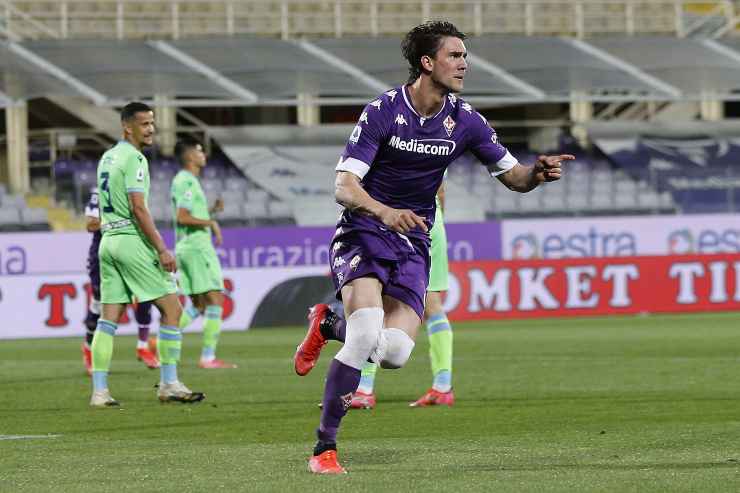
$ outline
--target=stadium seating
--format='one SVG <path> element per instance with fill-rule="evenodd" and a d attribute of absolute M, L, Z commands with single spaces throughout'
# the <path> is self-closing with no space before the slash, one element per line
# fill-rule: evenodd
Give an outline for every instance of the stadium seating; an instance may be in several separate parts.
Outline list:
<path fill-rule="evenodd" d="M 215 157 L 203 171 L 201 184 L 210 202 L 220 198 L 224 203 L 224 211 L 215 215 L 226 226 L 250 226 L 275 223 L 288 223 L 293 221 L 292 205 L 282 203 L 266 191 L 250 181 L 238 170 L 219 157 Z M 96 162 L 89 160 L 74 161 L 65 159 L 57 161 L 54 165 L 57 200 L 71 203 L 74 209 L 81 213 L 89 196 L 90 191 L 95 185 Z M 165 158 L 150 159 L 150 187 L 149 208 L 156 223 L 162 227 L 169 228 L 172 224 L 172 206 L 170 200 L 170 184 L 180 167 L 172 160 Z M 26 211 L 21 218 L 25 223 L 31 220 L 38 221 L 42 216 L 41 211 Z M 18 219 L 10 212 L 7 223 L 19 223 Z M 22 197 L 6 198 L 6 201 L 22 201 Z M 13 210 L 22 209 L 20 205 Z"/>
<path fill-rule="evenodd" d="M 46 208 L 34 207 L 29 208 L 23 195 L 15 194 L 8 194 L 7 190 L 4 184 L 0 184 L 0 231 L 45 231 L 50 229 L 48 214 Z"/>
<path fill-rule="evenodd" d="M 29 37 L 116 38 L 121 39 L 144 38 L 155 36 L 179 37 L 253 33 L 272 36 L 315 35 L 323 36 L 393 34 L 402 33 L 423 18 L 448 18 L 460 26 L 464 31 L 479 34 L 488 32 L 530 34 L 672 33 L 694 26 L 720 28 L 727 22 L 728 13 L 712 11 L 712 7 L 720 2 L 683 2 L 678 4 L 668 1 L 642 0 L 594 0 L 578 2 L 563 0 L 537 0 L 528 2 L 531 7 L 525 8 L 517 0 L 447 0 L 385 0 L 381 2 L 354 0 L 331 1 L 321 0 L 266 0 L 256 1 L 204 0 L 170 1 L 123 0 L 119 1 L 67 0 L 61 2 L 9 0 L 6 14 L 16 33 Z"/>

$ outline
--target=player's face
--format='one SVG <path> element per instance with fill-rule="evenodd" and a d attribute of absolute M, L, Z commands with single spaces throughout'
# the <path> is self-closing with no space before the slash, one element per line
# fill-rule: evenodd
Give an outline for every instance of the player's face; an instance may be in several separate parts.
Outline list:
<path fill-rule="evenodd" d="M 135 114 L 133 119 L 126 123 L 124 127 L 126 132 L 134 142 L 139 144 L 142 146 L 152 146 L 155 131 L 154 116 L 153 112 L 149 111 L 147 112 L 138 112 Z"/>
<path fill-rule="evenodd" d="M 465 46 L 461 39 L 454 37 L 445 37 L 433 60 L 431 60 L 431 77 L 434 83 L 448 92 L 460 92 L 463 88 L 463 81 L 467 68 L 467 64 L 466 60 L 467 54 Z"/>
<path fill-rule="evenodd" d="M 189 150 L 189 159 L 193 164 L 199 168 L 203 168 L 206 164 L 206 156 L 202 146 L 199 144 Z"/>

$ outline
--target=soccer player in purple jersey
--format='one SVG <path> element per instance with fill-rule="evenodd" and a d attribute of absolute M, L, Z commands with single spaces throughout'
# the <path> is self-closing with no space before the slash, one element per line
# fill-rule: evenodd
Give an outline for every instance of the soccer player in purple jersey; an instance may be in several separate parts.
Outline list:
<path fill-rule="evenodd" d="M 455 94 L 461 92 L 467 67 L 464 35 L 448 22 L 434 21 L 417 26 L 407 34 L 402 44 L 403 54 L 409 64 L 409 83 L 386 92 L 366 106 L 336 167 L 335 198 L 344 207 L 331 246 L 330 263 L 338 298 L 344 302 L 347 329 L 330 337 L 345 342 L 329 366 L 316 445 L 309 461 L 309 471 L 322 474 L 340 474 L 346 472 L 337 460 L 336 441 L 341 420 L 349 408 L 353 392 L 357 389 L 363 364 L 369 359 L 384 368 L 401 368 L 409 358 L 424 311 L 424 300 L 429 274 L 429 233 L 435 217 L 435 195 L 441 184 L 446 167 L 467 150 L 472 152 L 491 174 L 513 191 L 528 192 L 544 182 L 561 178 L 561 162 L 575 158 L 571 155 L 541 156 L 533 166 L 521 165 L 503 146 L 485 118 Z M 296 372 L 303 376 L 313 368 L 327 340 L 317 326 L 313 325 L 296 352 L 294 360 Z"/>
<path fill-rule="evenodd" d="M 86 226 L 87 231 L 93 234 L 92 241 L 88 252 L 87 269 L 91 285 L 91 300 L 84 323 L 86 327 L 85 340 L 82 345 L 82 358 L 87 374 L 92 376 L 92 354 L 91 347 L 98 320 L 100 316 L 100 288 L 101 282 L 98 252 L 102 236 L 100 229 L 100 216 L 98 191 L 95 186 L 91 191 L 91 195 L 85 208 Z M 134 315 L 138 325 L 138 336 L 136 353 L 138 360 L 143 362 L 148 368 L 153 369 L 159 368 L 159 362 L 155 352 L 149 346 L 149 336 L 151 320 L 151 302 L 137 304 Z"/>

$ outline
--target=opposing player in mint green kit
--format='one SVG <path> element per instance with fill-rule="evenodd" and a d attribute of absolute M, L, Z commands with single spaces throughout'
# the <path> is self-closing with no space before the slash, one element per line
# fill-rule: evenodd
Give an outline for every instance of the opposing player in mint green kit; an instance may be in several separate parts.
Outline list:
<path fill-rule="evenodd" d="M 424 316 L 429 340 L 430 356 L 433 378 L 433 386 L 418 399 L 410 404 L 411 407 L 423 407 L 437 405 L 453 406 L 454 402 L 454 394 L 451 383 L 452 375 L 453 334 L 451 326 L 443 308 L 442 293 L 448 290 L 448 266 L 447 241 L 443 218 L 444 200 L 444 184 L 439 190 L 437 196 L 437 205 L 434 225 L 430 231 L 431 245 L 430 251 L 431 259 L 430 277 L 426 295 Z M 374 388 L 377 365 L 369 362 L 363 366 L 359 386 L 351 401 L 351 407 L 355 409 L 373 409 L 376 403 Z"/>
<path fill-rule="evenodd" d="M 107 379 L 113 352 L 113 341 L 118 321 L 129 303 L 135 298 L 140 302 L 153 301 L 161 313 L 158 348 L 160 356 L 161 379 L 158 389 L 159 401 L 197 402 L 204 399 L 204 393 L 190 391 L 177 377 L 177 366 L 181 350 L 181 334 L 178 324 L 182 309 L 176 294 L 176 287 L 173 275 L 176 269 L 175 257 L 167 249 L 150 215 L 147 204 L 150 183 L 148 161 L 141 151 L 143 147 L 152 145 L 154 133 L 154 114 L 150 107 L 142 103 L 134 102 L 126 105 L 121 112 L 123 139 L 102 155 L 97 171 L 100 204 L 102 240 L 99 249 L 102 311 L 92 343 L 93 389 L 90 405 L 96 407 L 116 407 L 120 405 L 110 394 Z"/>
<path fill-rule="evenodd" d="M 180 286 L 183 292 L 191 298 L 192 304 L 181 316 L 179 326 L 181 330 L 188 326 L 194 319 L 203 314 L 205 319 L 203 326 L 203 346 L 198 367 L 206 369 L 236 368 L 236 365 L 216 358 L 216 349 L 221 329 L 224 282 L 219 259 L 213 246 L 211 236 L 213 235 L 216 245 L 221 245 L 223 240 L 220 228 L 217 222 L 211 219 L 211 213 L 223 208 L 220 200 L 209 210 L 207 200 L 199 181 L 201 170 L 206 164 L 206 157 L 201 144 L 194 140 L 181 140 L 176 144 L 175 153 L 183 167 L 173 179 L 171 190 L 171 197 L 176 235 L 176 257 L 180 275 Z"/>

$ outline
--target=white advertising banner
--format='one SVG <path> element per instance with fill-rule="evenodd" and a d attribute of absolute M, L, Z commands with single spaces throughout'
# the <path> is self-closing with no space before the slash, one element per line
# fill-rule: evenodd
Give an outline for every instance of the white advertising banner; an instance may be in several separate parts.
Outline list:
<path fill-rule="evenodd" d="M 540 258 L 545 259 L 697 254 L 740 253 L 740 215 L 730 214 L 705 215 L 648 216 L 602 217 L 522 220 L 507 220 L 502 223 L 502 256 L 503 260 Z"/>
<path fill-rule="evenodd" d="M 89 279 L 83 273 L 69 274 L 6 276 L 0 277 L 0 311 L 3 321 L 0 327 L 0 339 L 77 336 L 82 337 L 85 332 L 84 321 L 89 301 Z M 303 277 L 328 275 L 328 268 L 324 266 L 297 266 L 282 268 L 226 269 L 224 273 L 227 295 L 224 305 L 224 330 L 245 330 L 249 327 L 255 313 L 267 294 L 275 287 L 286 281 Z M 125 317 L 120 323 L 118 334 L 136 334 L 133 308 L 129 308 Z M 200 331 L 202 322 L 197 320 L 186 332 Z M 154 327 L 158 318 L 158 311 L 153 308 Z"/>

